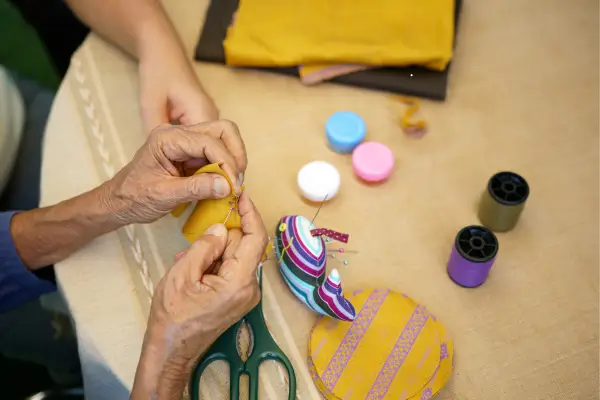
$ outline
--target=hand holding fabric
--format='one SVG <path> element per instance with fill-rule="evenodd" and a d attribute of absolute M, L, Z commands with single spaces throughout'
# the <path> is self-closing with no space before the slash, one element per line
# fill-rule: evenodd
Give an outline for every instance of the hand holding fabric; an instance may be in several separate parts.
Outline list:
<path fill-rule="evenodd" d="M 219 163 L 222 169 L 230 178 L 233 184 L 233 189 L 238 195 L 241 191 L 241 183 L 247 163 L 245 147 L 237 126 L 230 121 L 218 121 L 190 126 L 179 126 L 163 125 L 153 130 L 146 142 L 138 151 L 131 162 L 106 184 L 107 194 L 107 206 L 121 224 L 152 222 L 166 214 L 182 203 L 204 199 L 225 198 L 231 193 L 230 185 L 224 177 L 216 174 L 200 174 L 187 177 L 187 163 L 193 160 L 195 169 L 210 163 Z"/>
<path fill-rule="evenodd" d="M 153 300 L 141 358 L 131 399 L 144 398 L 180 398 L 195 363 L 203 352 L 227 329 L 253 308 L 259 302 L 260 292 L 256 276 L 256 270 L 267 245 L 267 233 L 260 216 L 248 196 L 243 193 L 238 204 L 242 222 L 242 230 L 229 231 L 221 224 L 211 226 L 202 237 L 183 253 L 178 255 L 176 264 L 167 272 L 157 286 Z"/>

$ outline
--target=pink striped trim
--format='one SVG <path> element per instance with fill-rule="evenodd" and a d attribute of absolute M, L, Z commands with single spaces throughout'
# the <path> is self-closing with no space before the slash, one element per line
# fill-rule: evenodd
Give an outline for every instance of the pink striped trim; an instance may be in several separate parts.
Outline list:
<path fill-rule="evenodd" d="M 380 307 L 387 297 L 389 290 L 374 290 L 370 295 L 356 318 L 353 322 L 321 377 L 322 382 L 329 390 L 333 390 L 343 371 L 376 315 Z"/>
<path fill-rule="evenodd" d="M 372 387 L 367 395 L 366 400 L 378 400 L 384 398 L 396 375 L 413 346 L 430 315 L 426 308 L 422 305 L 418 305 L 397 341 L 394 348 L 388 357 Z"/>

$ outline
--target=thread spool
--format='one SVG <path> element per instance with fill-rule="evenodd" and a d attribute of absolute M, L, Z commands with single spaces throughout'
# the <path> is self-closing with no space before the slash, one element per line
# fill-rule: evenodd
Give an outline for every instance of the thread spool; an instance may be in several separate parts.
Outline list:
<path fill-rule="evenodd" d="M 482 285 L 486 280 L 493 265 L 499 248 L 498 240 L 492 231 L 484 227 L 472 225 L 462 228 L 457 234 L 450 257 L 448 262 L 447 269 L 448 274 L 455 283 L 463 287 L 472 288 Z"/>
<path fill-rule="evenodd" d="M 515 227 L 525 206 L 530 190 L 527 181 L 522 177 L 515 173 L 506 171 L 497 173 L 489 179 L 487 187 L 482 196 L 480 202 L 478 215 L 482 224 L 493 231 L 498 232 L 505 232 L 509 231 Z"/>

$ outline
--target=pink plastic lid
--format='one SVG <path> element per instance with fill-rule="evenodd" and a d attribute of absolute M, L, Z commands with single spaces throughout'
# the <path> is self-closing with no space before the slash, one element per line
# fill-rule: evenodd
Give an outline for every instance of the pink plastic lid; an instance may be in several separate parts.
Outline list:
<path fill-rule="evenodd" d="M 378 182 L 387 179 L 392 171 L 395 163 L 393 153 L 388 147 L 381 143 L 377 142 L 364 142 L 355 148 L 352 154 L 353 167 L 356 175 L 365 180 L 371 182 Z"/>

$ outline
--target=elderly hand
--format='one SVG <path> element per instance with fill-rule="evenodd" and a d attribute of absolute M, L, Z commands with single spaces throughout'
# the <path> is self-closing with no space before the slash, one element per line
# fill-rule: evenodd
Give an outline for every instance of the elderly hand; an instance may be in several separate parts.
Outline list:
<path fill-rule="evenodd" d="M 228 121 L 216 121 L 189 126 L 162 125 L 153 130 L 144 144 L 135 155 L 132 161 L 104 185 L 106 193 L 106 205 L 120 224 L 143 223 L 151 222 L 165 215 L 181 203 L 210 198 L 223 198 L 230 194 L 229 183 L 222 177 L 215 174 L 202 174 L 186 177 L 186 163 L 194 162 L 194 169 L 210 163 L 220 163 L 234 184 L 234 190 L 239 194 L 247 161 L 245 147 L 236 125 Z"/>
<path fill-rule="evenodd" d="M 157 286 L 153 300 L 141 358 L 132 395 L 132 399 L 163 398 L 179 398 L 200 355 L 227 329 L 253 308 L 258 302 L 260 295 L 256 275 L 256 269 L 267 244 L 267 234 L 260 216 L 247 195 L 242 193 L 239 205 L 243 231 L 235 230 L 228 232 L 222 224 L 214 225 L 186 251 L 178 256 L 178 261 L 165 275 Z"/>

